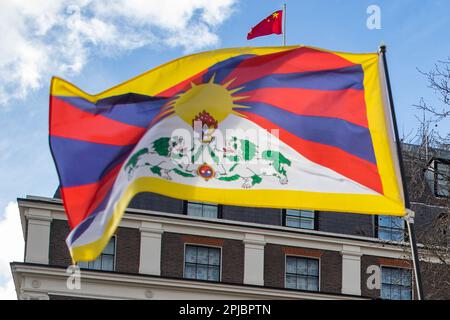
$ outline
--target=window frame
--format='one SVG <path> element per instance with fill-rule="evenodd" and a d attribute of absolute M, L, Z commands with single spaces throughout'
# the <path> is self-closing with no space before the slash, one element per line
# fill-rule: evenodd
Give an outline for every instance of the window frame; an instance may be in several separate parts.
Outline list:
<path fill-rule="evenodd" d="M 200 244 L 193 242 L 186 242 L 184 243 L 183 254 L 183 274 L 182 278 L 187 280 L 202 281 L 210 282 L 215 283 L 221 283 L 222 281 L 222 276 L 223 254 L 223 249 L 221 246 L 207 245 Z M 197 247 L 219 249 L 220 254 L 219 257 L 219 280 L 215 281 L 216 280 L 207 280 L 194 278 L 188 278 L 185 276 L 186 268 L 186 247 L 189 246 L 193 246 Z"/>
<path fill-rule="evenodd" d="M 290 210 L 308 211 L 312 211 L 314 216 L 313 217 L 313 229 L 304 228 L 298 227 L 300 228 L 289 226 L 287 225 L 286 221 L 288 216 L 287 211 L 289 209 L 284 209 L 286 208 L 282 209 L 282 226 L 299 230 L 319 230 L 319 211 L 314 210 L 296 209 L 292 209 Z M 303 218 L 304 219 L 312 219 L 310 218 Z M 301 219 L 302 217 L 300 215 L 299 219 Z"/>
<path fill-rule="evenodd" d="M 388 301 L 411 301 L 415 300 L 414 291 L 414 278 L 413 269 L 405 268 L 390 265 L 382 264 L 380 266 L 381 274 L 380 285 L 381 283 L 380 290 L 380 299 Z M 383 299 L 382 297 L 383 279 L 383 268 L 406 270 L 410 271 L 411 277 L 410 289 L 411 291 L 411 299 L 409 300 L 404 300 L 400 299 L 400 300 L 387 299 Z M 386 284 L 391 286 L 394 284 Z"/>
<path fill-rule="evenodd" d="M 312 292 L 321 292 L 321 277 L 322 279 L 321 272 L 321 257 L 314 257 L 303 255 L 289 254 L 285 254 L 284 265 L 284 289 L 300 291 L 303 292 L 303 291 Z M 287 257 L 300 258 L 313 260 L 317 260 L 318 264 L 318 274 L 317 278 L 318 282 L 318 289 L 317 291 L 289 288 L 286 286 L 287 280 Z M 301 274 L 296 274 L 294 275 L 298 276 Z M 306 276 L 309 277 L 309 275 Z M 314 277 L 316 276 L 311 276 Z"/>
<path fill-rule="evenodd" d="M 111 238 L 114 242 L 113 264 L 113 266 L 112 270 L 104 270 L 100 268 L 100 269 L 89 268 L 81 267 L 77 262 L 78 267 L 83 270 L 96 271 L 112 272 L 116 272 L 117 262 L 117 235 L 113 235 Z M 86 262 L 88 265 L 89 267 L 89 263 L 94 261 L 98 259 L 98 258 L 102 258 L 103 255 L 108 255 L 110 256 L 112 254 L 103 254 L 103 251 L 97 258 L 97 259 L 90 261 Z M 102 266 L 102 261 L 100 261 L 100 262 Z"/>
<path fill-rule="evenodd" d="M 188 215 L 188 205 L 189 203 L 200 204 L 203 206 L 214 206 L 214 204 L 210 204 L 196 201 L 192 201 L 184 200 L 183 203 L 183 214 L 190 217 L 202 218 L 211 219 L 222 219 L 223 213 L 223 205 L 219 204 L 215 204 L 217 207 L 217 216 L 216 218 L 212 218 L 203 216 L 198 216 Z"/>

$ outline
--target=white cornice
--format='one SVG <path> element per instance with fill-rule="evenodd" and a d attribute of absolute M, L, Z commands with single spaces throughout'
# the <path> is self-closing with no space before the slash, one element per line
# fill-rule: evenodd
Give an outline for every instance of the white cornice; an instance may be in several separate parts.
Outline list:
<path fill-rule="evenodd" d="M 66 285 L 67 276 L 65 269 L 36 265 L 17 263 L 12 265 L 12 272 L 19 294 L 30 294 L 45 293 L 52 295 L 108 299 L 149 299 L 149 297 L 156 299 L 281 299 L 348 300 L 366 300 L 357 296 L 329 294 L 313 292 L 299 292 L 290 290 L 244 285 L 237 285 L 211 282 L 193 281 L 182 279 L 171 279 L 160 277 L 88 271 L 81 271 L 81 290 L 69 290 Z M 36 287 L 35 283 L 39 283 L 39 287 Z"/>
<path fill-rule="evenodd" d="M 269 243 L 290 246 L 304 247 L 308 248 L 341 252 L 346 247 L 360 247 L 361 254 L 393 258 L 403 258 L 406 249 L 399 244 L 394 245 L 374 238 L 340 234 L 311 230 L 297 230 L 293 228 L 219 219 L 202 218 L 147 210 L 128 209 L 121 222 L 121 226 L 152 231 L 158 231 L 188 234 L 238 240 L 251 242 L 252 238 L 258 239 L 258 244 Z M 19 206 L 22 212 L 27 211 L 31 208 L 50 211 L 53 219 L 66 220 L 64 210 L 61 201 L 39 197 L 29 197 L 25 199 L 19 199 Z"/>

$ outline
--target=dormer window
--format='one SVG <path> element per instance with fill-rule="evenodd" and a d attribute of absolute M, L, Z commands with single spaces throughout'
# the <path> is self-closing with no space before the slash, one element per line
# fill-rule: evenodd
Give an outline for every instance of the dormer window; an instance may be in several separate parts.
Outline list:
<path fill-rule="evenodd" d="M 428 182 L 433 189 L 436 197 L 450 197 L 450 160 L 438 158 L 433 158 L 430 162 L 425 174 Z"/>

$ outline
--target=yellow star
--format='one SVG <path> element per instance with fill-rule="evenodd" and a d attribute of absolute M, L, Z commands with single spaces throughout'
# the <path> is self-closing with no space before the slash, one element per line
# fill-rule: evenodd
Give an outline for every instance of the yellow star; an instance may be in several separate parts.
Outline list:
<path fill-rule="evenodd" d="M 272 14 L 272 17 L 276 19 L 276 17 L 277 19 L 279 14 L 280 13 L 276 12 Z"/>

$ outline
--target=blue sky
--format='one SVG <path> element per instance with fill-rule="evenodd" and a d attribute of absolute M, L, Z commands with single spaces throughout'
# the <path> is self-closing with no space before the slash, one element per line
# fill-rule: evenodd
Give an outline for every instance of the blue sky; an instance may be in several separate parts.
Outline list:
<path fill-rule="evenodd" d="M 450 43 L 448 39 L 450 2 L 445 0 L 371 0 L 259 1 L 255 0 L 237 1 L 230 0 L 202 1 L 189 0 L 177 2 L 177 9 L 169 8 L 156 1 L 147 1 L 145 7 L 137 0 L 127 2 L 116 0 L 113 5 L 102 6 L 103 1 L 61 1 L 57 6 L 51 1 L 18 1 L 14 4 L 2 3 L 3 16 L 0 23 L 0 41 L 8 43 L 0 49 L 0 221 L 5 214 L 3 209 L 12 201 L 28 194 L 44 196 L 52 196 L 58 184 L 56 173 L 49 151 L 48 142 L 48 94 L 51 74 L 63 77 L 89 93 L 96 93 L 187 53 L 225 47 L 282 45 L 282 37 L 274 35 L 247 41 L 246 34 L 252 26 L 287 2 L 287 44 L 304 44 L 338 51 L 361 52 L 375 52 L 381 42 L 387 43 L 389 65 L 400 131 L 408 132 L 418 126 L 414 115 L 421 115 L 413 106 L 422 96 L 429 101 L 435 101 L 433 92 L 426 88 L 426 81 L 415 69 L 429 70 L 437 60 L 450 56 Z M 377 4 L 381 10 L 381 30 L 369 30 L 366 25 L 368 5 Z M 446 134 L 450 131 L 442 124 L 439 129 Z M 120 8 L 125 2 L 129 8 Z M 131 12 L 135 15 L 126 15 L 122 12 Z"/>
<path fill-rule="evenodd" d="M 231 6 L 233 12 L 222 23 L 211 28 L 220 40 L 217 44 L 207 45 L 196 51 L 225 47 L 281 45 L 281 36 L 269 36 L 247 41 L 246 35 L 250 27 L 287 2 L 287 44 L 305 44 L 339 51 L 362 52 L 374 52 L 382 41 L 388 45 L 388 58 L 394 95 L 398 114 L 400 131 L 408 132 L 417 126 L 414 115 L 419 113 L 412 106 L 422 96 L 432 101 L 434 95 L 426 86 L 425 79 L 415 69 L 429 70 L 437 60 L 450 56 L 450 43 L 448 39 L 450 3 L 446 1 L 429 0 L 425 1 L 397 0 L 391 1 L 338 0 L 292 1 L 259 1 L 250 0 L 238 2 Z M 0 108 L 0 130 L 2 138 L 0 144 L 0 169 L 2 180 L 0 187 L 0 208 L 4 208 L 8 202 L 29 194 L 51 196 L 58 183 L 48 146 L 47 131 L 49 77 L 43 79 L 39 90 L 30 91 L 25 98 L 13 98 Z M 95 53 L 101 50 L 90 44 L 90 55 L 84 67 L 77 73 L 63 76 L 87 92 L 96 93 L 167 61 L 178 57 L 191 50 L 180 46 L 172 47 L 157 44 L 151 44 L 132 50 L 124 50 L 112 56 Z M 366 26 L 367 15 L 366 10 L 370 4 L 377 4 L 381 10 L 381 30 L 369 30 Z M 58 69 L 48 74 L 61 74 Z M 164 32 L 159 32 L 158 37 L 164 37 Z M 7 78 L 9 74 L 2 74 L 2 78 Z"/>

